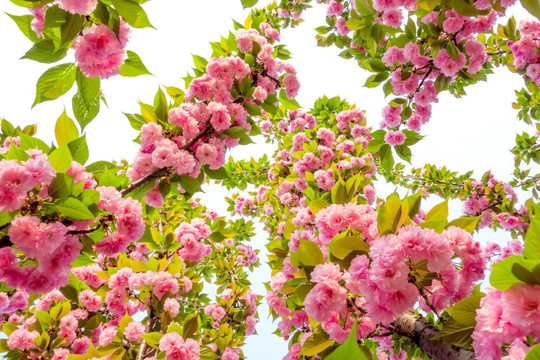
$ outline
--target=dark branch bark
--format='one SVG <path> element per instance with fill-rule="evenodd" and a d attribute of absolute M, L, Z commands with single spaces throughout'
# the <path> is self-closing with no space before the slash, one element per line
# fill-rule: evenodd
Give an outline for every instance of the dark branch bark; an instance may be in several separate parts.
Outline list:
<path fill-rule="evenodd" d="M 9 236 L 6 235 L 0 238 L 0 248 L 8 247 L 12 246 L 12 244 L 10 240 Z"/>
<path fill-rule="evenodd" d="M 420 349 L 433 358 L 437 360 L 474 360 L 475 356 L 473 352 L 449 344 L 442 341 L 436 340 L 429 340 L 439 334 L 440 330 L 423 319 L 411 312 L 407 312 L 397 317 L 393 324 L 395 333 L 408 338 L 414 342 Z"/>

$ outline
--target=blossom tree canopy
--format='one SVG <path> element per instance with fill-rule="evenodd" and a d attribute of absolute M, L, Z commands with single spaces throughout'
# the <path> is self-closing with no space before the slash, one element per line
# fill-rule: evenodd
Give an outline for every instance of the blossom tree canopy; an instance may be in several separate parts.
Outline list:
<path fill-rule="evenodd" d="M 85 136 L 105 101 L 106 78 L 151 75 L 140 56 L 129 48 L 133 28 L 154 28 L 144 0 L 11 0 L 23 15 L 7 14 L 32 44 L 23 57 L 51 66 L 38 78 L 33 106 L 58 99 L 73 88 L 72 107 L 62 112 L 55 124 L 55 142 L 48 144 L 36 137 L 36 125 L 17 127 L 17 119 L 0 121 L 0 317 L 4 336 L 0 339 L 0 351 L 5 359 L 102 360 L 241 360 L 247 336 L 255 335 L 261 302 L 268 304 L 277 334 L 289 343 L 285 359 L 540 359 L 540 186 L 538 140 L 540 132 L 540 2 L 533 0 L 444 0 L 281 0 L 257 7 L 258 0 L 240 0 L 250 16 L 211 44 L 211 58 L 193 55 L 193 69 L 175 86 L 160 86 L 151 104 L 140 102 L 140 113 L 124 113 L 136 135 L 137 152 L 132 160 L 87 162 L 91 153 Z M 417 168 L 410 166 L 414 145 L 423 140 L 422 126 L 438 120 L 431 112 L 443 93 L 464 97 L 466 88 L 487 80 L 497 67 L 521 76 L 525 87 L 509 102 L 528 131 L 516 135 L 512 178 L 504 180 L 488 171 L 479 179 L 434 163 Z M 370 73 L 364 85 L 375 95 L 387 98 L 379 124 L 373 124 L 362 109 L 344 99 L 323 94 L 307 109 L 294 100 L 302 89 L 290 52 L 280 40 L 283 29 L 294 30 L 315 7 L 324 8 L 327 18 L 313 33 L 320 47 L 338 47 L 340 56 Z M 222 215 L 202 204 L 197 195 L 205 185 L 223 186 L 233 193 L 225 197 L 230 215 Z M 274 146 L 272 155 L 240 161 L 228 156 L 229 149 L 252 143 L 255 136 Z M 266 293 L 256 293 L 248 276 L 266 261 L 272 274 L 265 283 Z M 510 239 L 505 246 L 477 240 L 482 228 L 505 231 Z M 256 221 L 267 233 L 267 258 L 262 260 L 253 244 Z M 532 17 L 518 21 L 506 11 L 522 5 Z M 449 216 L 449 200 L 461 202 L 460 216 Z M 383 199 L 379 187 L 385 182 L 399 189 Z M 437 205 L 426 207 L 423 199 L 441 197 Z"/>

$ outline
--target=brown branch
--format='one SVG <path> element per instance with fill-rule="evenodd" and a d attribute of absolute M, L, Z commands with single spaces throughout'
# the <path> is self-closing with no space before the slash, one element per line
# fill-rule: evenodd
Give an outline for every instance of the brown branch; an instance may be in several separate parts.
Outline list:
<path fill-rule="evenodd" d="M 437 309 L 434 306 L 429 300 L 423 289 L 417 284 L 416 279 L 415 277 L 410 274 L 409 275 L 409 283 L 412 283 L 417 289 L 424 300 L 426 304 L 432 311 L 442 323 L 445 323 L 445 321 L 441 316 Z"/>
<path fill-rule="evenodd" d="M 153 329 L 154 321 L 154 317 L 152 304 L 148 305 L 149 310 L 149 314 L 145 328 L 145 334 L 146 334 L 150 333 Z M 134 360 L 142 360 L 145 358 L 148 345 L 147 345 L 145 340 L 143 339 L 139 347 L 139 348 L 136 359 Z"/>
<path fill-rule="evenodd" d="M 439 340 L 429 340 L 438 335 L 440 331 L 438 328 L 411 312 L 407 312 L 399 315 L 393 323 L 395 333 L 408 338 L 412 341 L 426 354 L 437 360 L 475 360 L 475 353 Z"/>
<path fill-rule="evenodd" d="M 9 236 L 6 235 L 0 238 L 0 248 L 9 247 L 13 246 L 10 240 Z"/>

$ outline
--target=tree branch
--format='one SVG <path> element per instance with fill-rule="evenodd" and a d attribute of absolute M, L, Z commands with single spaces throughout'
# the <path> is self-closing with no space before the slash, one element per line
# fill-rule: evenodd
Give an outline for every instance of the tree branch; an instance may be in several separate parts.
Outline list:
<path fill-rule="evenodd" d="M 148 309 L 149 307 L 149 315 L 145 328 L 145 334 L 146 334 L 150 333 L 153 329 L 154 321 L 154 317 L 152 304 L 149 304 Z M 145 340 L 143 339 L 140 344 L 136 359 L 134 360 L 142 360 L 145 358 L 146 354 L 147 347 L 148 347 Z"/>
<path fill-rule="evenodd" d="M 474 352 L 437 340 L 429 340 L 438 335 L 440 331 L 438 328 L 411 312 L 407 312 L 397 317 L 393 324 L 395 333 L 408 338 L 416 344 L 420 349 L 433 358 L 437 360 L 475 360 Z"/>

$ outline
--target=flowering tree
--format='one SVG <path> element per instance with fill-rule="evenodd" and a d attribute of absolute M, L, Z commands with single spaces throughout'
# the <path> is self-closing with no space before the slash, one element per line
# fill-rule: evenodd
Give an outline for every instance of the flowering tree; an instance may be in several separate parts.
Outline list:
<path fill-rule="evenodd" d="M 141 104 L 141 114 L 125 114 L 138 132 L 139 151 L 131 163 L 87 162 L 89 155 L 84 130 L 97 114 L 103 100 L 99 81 L 116 75 L 135 76 L 149 73 L 138 55 L 126 49 L 131 27 L 152 27 L 141 0 L 11 0 L 32 14 L 10 16 L 33 45 L 24 58 L 54 64 L 73 50 L 76 62 L 54 65 L 38 79 L 34 105 L 60 97 L 76 84 L 72 105 L 75 122 L 64 111 L 55 124 L 56 143 L 49 145 L 35 137 L 35 125 L 21 129 L 2 119 L 0 157 L 0 310 L 5 338 L 0 340 L 0 349 L 6 359 L 212 359 L 237 360 L 245 357 L 241 349 L 246 337 L 254 333 L 263 294 L 282 337 L 290 343 L 286 359 L 383 359 L 387 358 L 486 359 L 537 359 L 540 354 L 540 219 L 537 205 L 539 176 L 529 164 L 539 162 L 537 141 L 540 70 L 540 22 L 503 19 L 512 1 L 423 0 L 317 1 L 327 8 L 326 24 L 316 28 L 318 45 L 342 48 L 341 56 L 372 73 L 364 85 L 372 89 L 381 85 L 386 96 L 391 96 L 378 129 L 369 128 L 363 112 L 345 100 L 323 96 L 309 109 L 302 109 L 295 99 L 300 87 L 295 68 L 286 62 L 291 55 L 279 42 L 281 29 L 299 24 L 312 1 L 281 1 L 253 11 L 243 24 L 235 22 L 235 31 L 212 44 L 212 59 L 194 56 L 194 74 L 185 77 L 185 89 L 171 86 L 157 92 L 153 104 Z M 486 78 L 499 65 L 523 76 L 526 85 L 513 105 L 522 121 L 536 127 L 533 134 L 516 135 L 514 180 L 504 183 L 488 172 L 478 180 L 431 163 L 418 170 L 396 162 L 397 158 L 410 163 L 413 145 L 422 139 L 420 132 L 441 92 L 464 95 L 466 87 Z M 247 216 L 263 223 L 269 235 L 267 245 L 272 275 L 265 294 L 252 293 L 247 274 L 260 262 L 249 242 L 255 230 Z M 204 183 L 218 182 L 240 192 L 227 199 L 231 213 L 242 217 L 221 217 L 192 198 Z M 226 160 L 226 149 L 249 143 L 259 134 L 277 146 L 274 156 L 248 161 Z M 473 236 L 485 226 L 510 232 L 513 239 L 506 247 L 479 243 Z M 377 197 L 375 178 L 410 190 L 407 196 L 393 193 L 385 199 Z M 463 216 L 448 220 L 448 199 L 463 201 Z M 422 209 L 422 200 L 433 193 L 443 201 L 431 209 Z M 538 18 L 539 3 L 522 0 L 522 5 Z M 531 197 L 521 205 L 515 195 L 518 188 Z M 491 271 L 489 286 L 480 288 L 487 269 Z M 204 286 L 217 285 L 215 295 L 209 296 Z M 258 1 L 241 0 L 246 8 Z M 245 193 L 248 183 L 257 187 Z"/>

